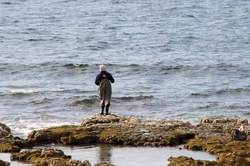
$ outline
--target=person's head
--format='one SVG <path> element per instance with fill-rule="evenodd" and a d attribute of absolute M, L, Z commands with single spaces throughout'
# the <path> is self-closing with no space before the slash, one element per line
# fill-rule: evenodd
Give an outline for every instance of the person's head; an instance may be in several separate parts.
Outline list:
<path fill-rule="evenodd" d="M 99 71 L 106 71 L 106 66 L 104 65 L 100 65 L 99 69 L 101 70 Z"/>

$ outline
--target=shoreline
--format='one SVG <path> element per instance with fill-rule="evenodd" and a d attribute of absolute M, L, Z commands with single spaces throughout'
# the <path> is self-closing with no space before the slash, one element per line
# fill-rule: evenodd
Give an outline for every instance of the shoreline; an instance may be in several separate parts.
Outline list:
<path fill-rule="evenodd" d="M 190 163 L 195 161 L 211 163 L 215 165 L 221 163 L 233 162 L 231 161 L 221 161 L 220 153 L 216 152 L 216 146 L 226 145 L 222 148 L 228 148 L 228 143 L 231 146 L 235 144 L 239 147 L 241 142 L 246 147 L 250 146 L 248 141 L 230 141 L 230 131 L 236 126 L 243 123 L 245 127 L 249 131 L 249 125 L 247 119 L 239 119 L 227 118 L 221 119 L 203 118 L 198 125 L 193 125 L 188 122 L 173 120 L 145 120 L 132 117 L 119 117 L 115 115 L 101 116 L 98 113 L 88 118 L 85 118 L 80 125 L 68 125 L 43 129 L 31 132 L 27 139 L 22 139 L 9 136 L 4 137 L 6 142 L 14 140 L 21 148 L 17 149 L 16 147 L 10 150 L 12 159 L 20 158 L 20 155 L 27 155 L 28 152 L 20 151 L 26 149 L 26 147 L 39 147 L 44 148 L 40 145 L 60 144 L 63 147 L 70 146 L 74 147 L 88 145 L 105 145 L 129 147 L 135 147 L 137 150 L 141 148 L 164 148 L 169 149 L 183 145 L 185 149 L 181 148 L 176 151 L 180 151 L 180 156 L 166 158 L 170 163 L 170 165 L 179 161 L 184 150 L 198 150 L 200 154 L 204 152 L 218 156 L 215 162 L 202 159 L 194 159 L 191 157 L 181 158 Z M 35 151 L 37 153 L 52 153 L 53 150 L 47 148 Z M 74 156 L 66 156 L 70 154 L 63 153 L 65 149 L 61 151 L 63 155 L 62 159 L 65 163 L 65 159 L 71 158 L 75 160 Z M 216 145 L 211 152 L 209 145 Z M 242 154 L 238 154 L 237 158 L 242 160 Z M 23 160 L 27 162 L 27 158 L 31 156 L 27 156 Z M 237 160 L 232 161 L 235 163 L 240 162 Z M 248 155 L 243 158 L 250 158 Z M 1 151 L 3 151 L 3 146 L 1 146 Z M 247 160 L 243 162 L 250 163 Z"/>

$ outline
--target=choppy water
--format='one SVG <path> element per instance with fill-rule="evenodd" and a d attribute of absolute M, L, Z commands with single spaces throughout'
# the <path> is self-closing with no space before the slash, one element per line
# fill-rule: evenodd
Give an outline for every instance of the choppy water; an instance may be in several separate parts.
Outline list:
<path fill-rule="evenodd" d="M 106 64 L 108 71 L 112 73 L 116 81 L 113 85 L 113 96 L 111 106 L 111 112 L 120 115 L 128 115 L 156 119 L 179 119 L 197 123 L 200 118 L 214 116 L 225 117 L 242 117 L 250 119 L 250 57 L 249 53 L 250 43 L 250 2 L 246 0 L 222 0 L 218 1 L 182 0 L 56 0 L 34 1 L 30 0 L 1 0 L 0 9 L 0 102 L 0 121 L 10 126 L 14 134 L 24 138 L 32 130 L 50 126 L 65 124 L 79 124 L 84 118 L 99 112 L 98 95 L 94 80 L 100 64 Z"/>

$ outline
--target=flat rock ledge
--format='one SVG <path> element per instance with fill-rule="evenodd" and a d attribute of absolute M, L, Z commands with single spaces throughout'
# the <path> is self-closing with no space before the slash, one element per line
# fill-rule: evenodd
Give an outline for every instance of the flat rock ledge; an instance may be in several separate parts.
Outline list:
<path fill-rule="evenodd" d="M 64 145 L 80 145 L 94 143 L 100 143 L 120 145 L 141 146 L 158 146 L 177 145 L 185 143 L 188 139 L 194 138 L 195 134 L 194 132 L 189 130 L 192 126 L 189 122 L 185 122 L 174 120 L 144 120 L 136 118 L 130 117 L 119 117 L 115 115 L 111 115 L 105 116 L 97 114 L 88 118 L 87 118 L 82 121 L 81 125 L 77 126 L 66 126 L 54 127 L 37 131 L 33 131 L 28 137 L 26 141 L 29 145 L 37 145 L 55 143 L 60 143 Z"/>
<path fill-rule="evenodd" d="M 45 149 L 35 150 L 26 151 L 19 153 L 12 153 L 11 156 L 11 160 L 21 161 L 25 161 L 32 164 L 34 166 L 91 166 L 89 162 L 90 161 L 85 160 L 87 161 L 82 162 L 78 160 L 72 160 L 70 156 L 65 155 L 63 151 L 57 149 L 53 149 L 43 148 Z"/>
<path fill-rule="evenodd" d="M 237 141 L 231 140 L 231 131 L 243 124 L 246 132 L 249 136 L 249 125 L 247 119 L 225 118 L 204 118 L 196 125 L 186 122 L 175 120 L 148 120 L 132 117 L 120 117 L 112 114 L 106 116 L 97 114 L 84 119 L 80 125 L 66 125 L 57 127 L 53 127 L 34 131 L 31 132 L 25 140 L 11 135 L 10 129 L 6 126 L 0 127 L 0 133 L 6 133 L 0 136 L 0 152 L 11 152 L 11 160 L 17 160 L 37 166 L 43 165 L 44 166 L 50 165 L 57 166 L 91 166 L 87 160 L 83 162 L 71 159 L 71 156 L 66 156 L 62 151 L 55 149 L 49 149 L 31 150 L 20 152 L 23 148 L 36 146 L 40 146 L 53 143 L 65 145 L 77 145 L 100 144 L 107 144 L 133 146 L 152 146 L 156 147 L 165 146 L 174 146 L 184 144 L 184 148 L 199 151 L 203 151 L 217 155 L 216 161 L 211 161 L 195 160 L 186 156 L 172 157 L 169 158 L 170 166 L 178 165 L 192 165 L 196 166 L 201 165 L 211 166 L 218 165 L 250 165 L 250 147 L 249 138 L 245 141 Z M 110 164 L 100 164 L 93 165 L 96 166 L 113 166 Z"/>

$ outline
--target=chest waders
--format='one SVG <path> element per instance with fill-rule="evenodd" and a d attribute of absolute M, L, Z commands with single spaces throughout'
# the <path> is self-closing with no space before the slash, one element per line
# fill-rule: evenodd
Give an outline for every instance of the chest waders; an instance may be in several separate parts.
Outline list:
<path fill-rule="evenodd" d="M 101 114 L 104 114 L 104 109 L 105 107 L 105 112 L 107 116 L 109 113 L 110 102 L 111 98 L 112 90 L 110 81 L 106 78 L 104 79 L 102 79 L 99 85 L 98 91 L 99 89 L 100 100 Z"/>

